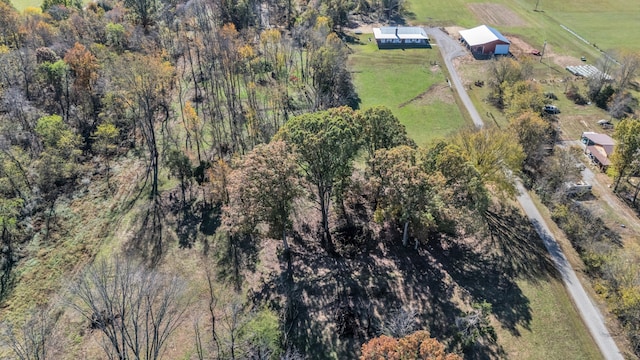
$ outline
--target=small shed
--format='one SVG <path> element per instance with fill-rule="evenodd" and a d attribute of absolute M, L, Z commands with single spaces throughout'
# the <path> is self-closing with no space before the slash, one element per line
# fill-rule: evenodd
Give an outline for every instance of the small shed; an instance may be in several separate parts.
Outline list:
<path fill-rule="evenodd" d="M 426 48 L 430 47 L 429 42 L 429 38 L 424 29 L 420 27 L 381 27 L 379 28 L 373 28 L 374 36 L 379 49 L 410 48 Z"/>
<path fill-rule="evenodd" d="M 581 137 L 581 141 L 585 146 L 584 154 L 587 154 L 594 164 L 598 165 L 602 171 L 605 171 L 611 163 L 609 157 L 613 154 L 615 142 L 609 135 L 592 132 L 584 132 Z"/>
<path fill-rule="evenodd" d="M 468 47 L 474 56 L 480 55 L 481 56 L 504 55 L 509 54 L 510 41 L 497 30 L 491 27 L 484 25 L 482 25 L 471 29 L 458 31 L 461 37 L 461 41 Z"/>

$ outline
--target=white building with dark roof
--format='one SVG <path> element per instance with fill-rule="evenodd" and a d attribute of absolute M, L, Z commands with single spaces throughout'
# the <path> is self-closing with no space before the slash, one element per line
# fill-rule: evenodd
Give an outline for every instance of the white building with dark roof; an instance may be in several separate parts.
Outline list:
<path fill-rule="evenodd" d="M 373 32 L 377 44 L 380 49 L 401 48 L 422 48 L 429 47 L 429 38 L 424 29 L 420 27 L 381 27 L 379 28 L 373 28 Z"/>

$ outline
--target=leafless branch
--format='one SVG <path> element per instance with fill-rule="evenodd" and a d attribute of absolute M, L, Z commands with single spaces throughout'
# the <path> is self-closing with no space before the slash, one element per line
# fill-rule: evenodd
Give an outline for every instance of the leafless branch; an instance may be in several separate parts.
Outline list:
<path fill-rule="evenodd" d="M 116 258 L 113 262 L 101 261 L 89 267 L 71 289 L 72 297 L 69 302 L 70 306 L 89 321 L 91 328 L 101 331 L 106 339 L 104 348 L 107 355 L 122 359 L 130 358 L 159 359 L 167 340 L 180 324 L 188 305 L 184 295 L 185 289 L 182 282 L 176 276 L 168 276 L 148 269 L 130 260 Z"/>

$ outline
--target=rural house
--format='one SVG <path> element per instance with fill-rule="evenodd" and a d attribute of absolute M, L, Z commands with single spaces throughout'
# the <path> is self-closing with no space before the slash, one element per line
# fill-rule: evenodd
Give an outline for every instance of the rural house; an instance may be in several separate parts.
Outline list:
<path fill-rule="evenodd" d="M 424 29 L 420 27 L 382 27 L 380 28 L 373 28 L 374 36 L 379 49 L 416 48 L 426 48 L 430 47 L 429 43 L 429 39 Z"/>
<path fill-rule="evenodd" d="M 593 132 L 582 132 L 581 141 L 585 146 L 584 154 L 587 154 L 594 164 L 598 165 L 601 170 L 605 172 L 610 163 L 609 157 L 613 152 L 615 144 L 613 139 L 607 135 Z"/>
<path fill-rule="evenodd" d="M 498 30 L 485 25 L 482 25 L 471 29 L 458 31 L 461 37 L 461 41 L 465 44 L 476 58 L 487 58 L 496 55 L 504 55 L 509 54 L 510 41 L 505 38 Z"/>

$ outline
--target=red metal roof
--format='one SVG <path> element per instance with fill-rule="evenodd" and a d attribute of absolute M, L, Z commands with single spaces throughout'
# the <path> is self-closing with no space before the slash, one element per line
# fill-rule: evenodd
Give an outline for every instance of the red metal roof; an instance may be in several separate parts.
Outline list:
<path fill-rule="evenodd" d="M 603 147 L 595 145 L 589 145 L 591 146 L 587 146 L 587 148 L 588 152 L 594 156 L 602 166 L 609 166 L 610 162 Z"/>

